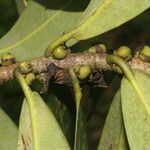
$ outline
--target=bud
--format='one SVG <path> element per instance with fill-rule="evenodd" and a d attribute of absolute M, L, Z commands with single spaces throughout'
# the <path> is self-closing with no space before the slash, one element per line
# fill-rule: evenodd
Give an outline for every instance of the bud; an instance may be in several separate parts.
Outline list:
<path fill-rule="evenodd" d="M 103 44 L 97 44 L 99 45 L 95 45 L 95 46 L 88 49 L 88 52 L 91 53 L 102 53 L 100 54 L 106 53 L 106 46 Z"/>
<path fill-rule="evenodd" d="M 121 46 L 121 47 L 113 52 L 114 54 L 115 55 L 120 57 L 126 60 L 127 61 L 129 61 L 132 57 L 131 53 L 131 49 L 129 47 L 125 46 Z"/>
<path fill-rule="evenodd" d="M 69 51 L 67 50 L 66 49 L 64 46 L 61 46 L 57 47 L 57 48 L 53 50 L 53 56 L 54 58 L 59 60 L 63 59 L 68 55 Z"/>
<path fill-rule="evenodd" d="M 16 59 L 15 58 L 12 54 L 8 53 L 4 54 L 1 56 L 2 65 L 4 66 L 8 66 L 12 64 L 16 63 Z"/>
<path fill-rule="evenodd" d="M 82 80 L 87 78 L 87 76 L 88 78 L 91 73 L 91 68 L 87 65 L 80 65 L 78 64 L 74 66 L 74 70 L 77 75 L 78 78 Z"/>
<path fill-rule="evenodd" d="M 41 82 L 44 82 L 46 77 L 46 73 L 41 73 L 37 75 L 36 74 L 36 79 Z"/>
<path fill-rule="evenodd" d="M 21 62 L 18 66 L 19 71 L 23 74 L 27 74 L 31 72 L 32 72 L 32 68 L 29 62 L 23 61 L 25 62 Z"/>
<path fill-rule="evenodd" d="M 144 46 L 140 52 L 139 54 L 139 58 L 144 61 L 146 62 L 150 62 L 150 47 L 148 46 Z"/>

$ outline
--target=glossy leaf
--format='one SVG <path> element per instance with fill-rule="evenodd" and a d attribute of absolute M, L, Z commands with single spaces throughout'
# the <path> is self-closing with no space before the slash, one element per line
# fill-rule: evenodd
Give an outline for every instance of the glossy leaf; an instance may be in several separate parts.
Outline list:
<path fill-rule="evenodd" d="M 17 141 L 18 131 L 17 127 L 9 117 L 2 109 L 1 107 L 0 109 L 0 150 L 16 150 L 17 145 Z"/>
<path fill-rule="evenodd" d="M 103 0 L 91 0 L 90 3 L 80 19 L 79 18 L 79 22 L 77 26 L 76 32 L 74 37 L 79 40 L 87 39 L 93 37 L 94 37 L 110 30 L 117 27 L 126 22 L 130 20 L 138 15 L 150 7 L 150 1 L 148 0 Z"/>
<path fill-rule="evenodd" d="M 108 113 L 105 123 L 104 128 L 102 132 L 102 134 L 98 148 L 98 150 L 106 150 L 110 149 L 119 150 L 127 150 L 129 149 L 128 145 L 124 128 L 122 113 L 121 106 L 121 98 L 120 89 L 116 94 L 113 100 Z"/>
<path fill-rule="evenodd" d="M 32 99 L 34 106 L 34 112 L 36 112 L 35 117 L 35 122 L 37 134 L 38 149 L 46 150 L 51 149 L 56 150 L 54 149 L 61 150 L 69 150 L 70 148 L 64 135 L 53 114 L 46 104 L 45 103 L 39 94 L 35 92 L 33 92 L 33 96 Z M 23 103 L 20 119 L 19 130 L 18 146 L 18 150 L 25 148 L 28 150 L 33 149 L 33 139 L 32 134 L 31 121 L 29 112 L 29 108 L 27 103 L 25 99 Z"/>
<path fill-rule="evenodd" d="M 81 2 L 79 6 L 79 1 L 69 0 L 53 0 L 49 1 L 47 0 L 45 4 L 41 1 L 34 1 L 30 0 L 27 5 L 27 6 L 21 16 L 18 20 L 14 26 L 0 41 L 0 56 L 4 53 L 10 52 L 10 53 L 14 54 L 19 61 L 24 60 L 29 60 L 35 57 L 42 56 L 48 44 L 62 34 L 67 31 L 73 28 L 74 25 L 84 9 L 85 5 L 85 2 Z"/>
<path fill-rule="evenodd" d="M 123 78 L 121 86 L 121 94 L 122 106 L 124 122 L 128 140 L 130 147 L 133 150 L 139 150 L 143 149 L 144 150 L 148 150 L 150 146 L 150 141 L 149 143 L 150 135 L 150 88 L 150 77 L 142 72 L 138 71 L 134 71 L 134 77 L 136 82 L 134 86 L 125 78 Z"/>

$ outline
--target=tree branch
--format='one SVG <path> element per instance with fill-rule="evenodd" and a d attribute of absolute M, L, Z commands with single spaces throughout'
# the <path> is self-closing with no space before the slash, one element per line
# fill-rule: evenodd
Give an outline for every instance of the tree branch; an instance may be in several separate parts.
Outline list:
<path fill-rule="evenodd" d="M 58 60 L 52 59 L 50 56 L 49 58 L 43 57 L 39 57 L 31 61 L 30 63 L 33 69 L 33 71 L 36 75 L 37 74 L 48 71 L 47 70 L 47 68 L 50 63 L 54 63 L 57 66 L 61 68 L 67 69 L 71 68 L 74 64 L 86 64 L 90 66 L 91 68 L 96 69 L 107 70 L 111 70 L 111 67 L 107 64 L 106 59 L 107 54 L 93 54 L 84 52 L 82 53 L 72 53 L 62 60 Z M 0 81 L 1 85 L 4 81 L 8 81 L 14 79 L 13 70 L 17 67 L 19 63 L 14 64 L 9 66 L 4 66 L 0 67 Z M 133 69 L 137 69 L 143 71 L 148 74 L 150 75 L 150 63 L 144 62 L 139 59 L 137 59 L 133 58 L 129 63 L 130 67 Z"/>

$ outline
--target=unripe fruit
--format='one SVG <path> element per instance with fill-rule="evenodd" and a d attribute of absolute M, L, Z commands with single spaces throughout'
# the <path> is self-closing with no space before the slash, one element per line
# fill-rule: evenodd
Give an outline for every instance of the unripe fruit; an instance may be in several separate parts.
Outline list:
<path fill-rule="evenodd" d="M 74 68 L 75 73 L 76 73 L 78 78 L 81 80 L 86 79 L 88 76 L 89 78 L 89 76 L 91 73 L 91 68 L 87 65 L 75 65 Z"/>
<path fill-rule="evenodd" d="M 18 65 L 18 67 L 19 71 L 23 74 L 27 74 L 31 72 L 32 72 L 32 68 L 29 62 L 24 62 L 26 61 L 22 62 Z"/>
<path fill-rule="evenodd" d="M 68 55 L 69 51 L 64 48 L 66 47 L 62 46 L 57 47 L 56 49 L 54 49 L 53 53 L 53 57 L 56 59 L 60 60 L 63 59 Z"/>
<path fill-rule="evenodd" d="M 144 61 L 146 62 L 150 62 L 150 47 L 148 46 L 144 46 L 140 52 L 139 54 L 139 58 Z"/>
<path fill-rule="evenodd" d="M 103 44 L 98 44 L 100 45 L 96 45 L 99 47 L 100 53 L 106 53 L 107 50 L 105 45 Z"/>
<path fill-rule="evenodd" d="M 41 73 L 37 75 L 36 74 L 36 79 L 41 82 L 44 82 L 45 80 L 45 76 L 46 78 L 45 73 Z"/>
<path fill-rule="evenodd" d="M 29 85 L 35 80 L 35 76 L 34 73 L 31 72 L 31 73 L 26 74 L 26 78 L 25 76 L 26 81 Z"/>
<path fill-rule="evenodd" d="M 106 52 L 106 46 L 103 44 L 97 44 L 99 45 L 95 45 L 94 47 L 89 48 L 88 52 L 91 53 L 102 53 L 102 54 Z"/>
<path fill-rule="evenodd" d="M 88 49 L 89 54 L 90 53 L 94 53 L 92 54 L 96 53 L 96 48 L 94 47 L 92 47 Z"/>
<path fill-rule="evenodd" d="M 12 64 L 16 63 L 16 59 L 15 58 L 12 54 L 8 53 L 4 54 L 1 56 L 2 65 L 4 66 L 8 66 Z"/>
<path fill-rule="evenodd" d="M 129 47 L 125 46 L 121 46 L 121 47 L 113 52 L 115 54 L 113 55 L 119 56 L 127 61 L 129 61 L 132 57 L 131 53 L 131 49 Z"/>

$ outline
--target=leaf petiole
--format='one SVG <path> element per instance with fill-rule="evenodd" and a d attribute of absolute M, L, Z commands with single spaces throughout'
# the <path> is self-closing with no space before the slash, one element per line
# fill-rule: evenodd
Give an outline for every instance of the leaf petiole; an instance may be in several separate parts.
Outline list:
<path fill-rule="evenodd" d="M 22 75 L 18 70 L 17 68 L 14 72 L 14 74 L 22 89 L 25 95 L 29 108 L 30 115 L 31 119 L 32 131 L 32 135 L 33 139 L 34 147 L 35 150 L 39 150 L 39 141 L 37 132 L 36 119 L 36 114 L 35 105 L 32 99 L 34 98 L 33 94 L 31 90 L 26 81 Z"/>
<path fill-rule="evenodd" d="M 139 88 L 139 87 L 135 78 L 132 72 L 132 71 L 128 65 L 124 60 L 117 56 L 113 55 L 108 55 L 106 59 L 107 63 L 109 64 L 113 64 L 113 63 L 118 65 L 122 70 L 124 73 L 126 77 L 131 83 L 134 88 L 138 94 L 140 98 L 148 113 L 150 114 L 150 112 L 149 108 L 147 104 L 147 101 L 145 99 L 143 94 Z"/>
<path fill-rule="evenodd" d="M 50 44 L 49 45 L 45 51 L 45 55 L 44 53 L 45 57 L 47 57 L 51 56 L 51 54 L 56 47 L 57 47 L 71 38 L 72 38 L 75 33 L 75 30 L 73 30 L 69 32 L 61 35 L 60 37 L 55 40 Z"/>

